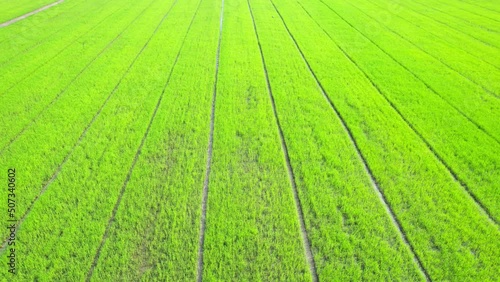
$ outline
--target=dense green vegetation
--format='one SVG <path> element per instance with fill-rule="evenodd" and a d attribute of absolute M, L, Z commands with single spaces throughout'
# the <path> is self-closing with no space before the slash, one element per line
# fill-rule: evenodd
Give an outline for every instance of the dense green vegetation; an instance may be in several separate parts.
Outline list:
<path fill-rule="evenodd" d="M 10 20 L 23 15 L 37 9 L 58 1 L 56 0 L 22 0 L 18 1 L 4 0 L 0 0 L 0 23 L 6 22 Z"/>
<path fill-rule="evenodd" d="M 2 228 L 0 281 L 135 281 L 381 281 L 496 281 L 500 270 L 500 7 L 492 1 L 450 0 L 367 1 L 315 0 L 66 0 L 60 4 L 8 26 L 0 27 L 0 168 L 4 176 L 0 219 L 2 226 L 10 225 L 7 207 L 7 169 L 16 168 L 15 213 L 17 232 Z M 0 23 L 37 9 L 54 1 L 0 1 Z M 16 276 L 9 273 L 8 254 L 16 252 Z M 15 236 L 16 246 L 7 245 L 9 236 Z"/>

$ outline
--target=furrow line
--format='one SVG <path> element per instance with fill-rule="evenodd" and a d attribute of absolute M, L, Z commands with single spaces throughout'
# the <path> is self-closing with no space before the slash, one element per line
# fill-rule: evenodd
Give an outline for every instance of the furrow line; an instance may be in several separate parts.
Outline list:
<path fill-rule="evenodd" d="M 255 21 L 252 9 L 250 4 L 250 0 L 247 0 L 248 7 L 251 15 L 254 29 L 259 49 L 269 97 L 277 127 L 284 158 L 288 173 L 290 183 L 298 217 L 305 254 L 305 258 L 308 263 L 312 278 L 312 281 L 316 282 L 319 281 L 316 265 L 312 251 L 312 246 L 308 234 L 304 218 L 305 218 L 300 198 L 298 194 L 295 175 L 291 163 L 286 142 L 278 114 L 270 82 L 267 68 Z"/>
<path fill-rule="evenodd" d="M 379 23 L 381 25 L 385 26 L 386 29 L 405 41 L 409 43 L 428 55 L 434 58 L 439 61 L 449 69 L 455 72 L 472 83 L 480 87 L 486 92 L 494 96 L 495 97 L 500 98 L 500 94 L 495 93 L 487 88 L 471 79 L 460 72 L 456 70 L 446 63 L 441 60 L 441 58 L 439 58 L 431 54 L 408 39 L 407 39 L 384 24 L 380 23 L 378 20 L 373 17 L 369 15 L 362 9 L 359 8 L 349 2 L 345 2 L 347 3 L 364 14 L 368 17 Z M 333 10 L 330 6 L 325 3 L 329 8 L 329 9 Z M 324 3 L 323 0 L 320 0 L 320 1 Z"/>
<path fill-rule="evenodd" d="M 412 254 L 413 258 L 421 273 L 425 277 L 426 281 L 432 281 L 427 271 L 424 267 L 421 260 L 418 255 L 413 246 L 408 239 L 406 234 L 400 222 L 379 186 L 370 168 L 367 163 L 365 158 L 361 152 L 357 143 L 351 131 L 344 120 L 344 119 L 332 101 L 326 93 L 326 91 L 317 77 L 293 35 L 292 34 L 284 20 L 281 14 L 272 0 L 270 0 L 287 31 L 291 39 L 294 43 L 309 71 L 316 82 L 319 89 L 320 89 L 323 96 L 326 100 L 339 119 L 343 128 L 347 134 L 352 145 L 356 152 L 357 156 L 368 176 L 372 187 L 379 198 L 391 220 L 394 226 L 398 232 L 401 238 Z"/>
<path fill-rule="evenodd" d="M 56 179 L 65 163 L 67 162 L 74 151 L 83 139 L 90 128 L 99 116 L 104 108 L 117 90 L 121 84 L 124 78 L 130 71 L 133 66 L 139 57 L 148 45 L 150 40 L 154 34 L 153 34 L 139 52 L 134 59 L 115 86 L 101 106 L 82 132 L 77 140 L 63 160 L 56 169 L 51 177 L 42 188 L 39 193 L 30 204 L 27 210 L 23 214 L 16 224 L 16 233 L 18 228 L 24 221 L 38 200 L 44 193 L 48 188 L 49 185 Z M 5 250 L 6 244 L 9 238 L 5 238 L 0 249 L 0 254 Z"/>
<path fill-rule="evenodd" d="M 25 80 L 40 69 L 49 63 L 57 57 L 73 44 L 86 35 L 93 31 L 100 25 L 110 17 L 120 10 L 121 9 L 118 9 L 104 18 L 91 28 L 76 38 L 64 47 L 48 60 L 41 64 L 28 74 L 21 79 L 16 82 L 12 85 L 6 90 L 2 93 L 1 92 L 0 96 L 5 94 L 11 90 L 13 88 Z M 137 18 L 133 20 L 135 21 Z"/>
<path fill-rule="evenodd" d="M 34 124 L 35 124 L 39 117 L 46 111 L 54 104 L 59 100 L 59 99 L 80 76 L 106 51 L 113 45 L 116 40 L 120 38 L 125 31 L 137 20 L 142 13 L 133 21 L 119 34 L 111 41 L 86 65 L 63 89 L 60 93 L 56 95 L 52 101 L 43 108 L 24 128 L 13 137 L 11 139 L 4 147 L 0 149 L 0 157 L 4 153 L 7 148 L 13 143 L 28 129 Z M 143 12 L 147 10 L 148 6 Z M 151 4 L 155 2 L 153 1 Z"/>
<path fill-rule="evenodd" d="M 224 0 L 222 0 L 221 5 L 220 18 L 218 43 L 215 61 L 215 78 L 213 88 L 212 102 L 211 106 L 210 127 L 207 152 L 207 158 L 205 175 L 202 194 L 200 225 L 200 229 L 197 264 L 197 281 L 201 282 L 203 275 L 204 246 L 206 225 L 206 218 L 208 199 L 209 180 L 211 169 L 211 165 L 213 146 L 214 125 L 216 100 L 217 88 L 219 69 L 220 50 L 221 48 L 224 13 Z"/>
<path fill-rule="evenodd" d="M 383 49 L 376 43 L 371 39 L 364 35 L 359 29 L 355 27 L 343 17 L 335 11 L 328 6 L 323 0 L 319 0 L 341 19 L 352 28 L 358 32 L 362 36 L 369 41 L 381 51 L 392 59 L 396 63 L 407 71 L 414 77 L 419 81 L 423 83 L 430 91 L 439 97 L 447 104 L 454 109 L 470 122 L 476 126 L 480 130 L 491 138 L 499 144 L 500 144 L 500 140 L 495 137 L 465 113 L 447 100 L 432 87 L 423 79 L 421 78 L 411 70 L 400 62 L 390 54 Z M 330 39 L 344 54 L 350 61 L 354 63 L 352 59 L 342 47 L 340 47 L 330 35 L 317 21 L 298 0 L 296 1 L 316 24 Z M 363 73 L 365 77 L 369 79 L 367 74 L 363 71 L 355 64 Z"/>
<path fill-rule="evenodd" d="M 466 184 L 463 180 L 460 179 L 456 173 L 448 164 L 437 152 L 434 148 L 401 112 L 394 103 L 387 98 L 383 93 L 383 92 L 369 77 L 344 49 L 337 45 L 333 38 L 313 19 L 316 23 L 330 39 L 349 60 L 350 62 L 354 64 L 357 68 L 384 99 L 398 114 L 417 136 L 421 139 L 436 158 L 447 170 L 454 180 L 461 185 L 464 190 L 471 198 L 475 203 L 482 214 L 486 216 L 490 222 L 498 227 L 498 222 L 491 214 L 488 208 L 482 204 L 482 203 Z M 481 127 L 464 115 L 465 117 L 499 144 L 499 141 L 488 133 L 484 131 Z M 312 19 L 312 17 L 301 4 L 301 6 Z M 428 87 L 430 89 L 437 94 L 432 88 Z M 462 112 L 457 109 L 458 112 Z M 344 19 L 339 15 L 340 18 Z M 351 27 L 353 26 L 348 23 Z M 412 72 L 407 69 L 410 73 Z M 424 82 L 426 86 L 428 85 Z"/>
<path fill-rule="evenodd" d="M 41 12 L 50 8 L 63 2 L 65 0 L 60 0 L 58 1 L 53 3 L 42 7 L 18 17 L 8 21 L 0 24 L 0 28 L 8 26 L 24 19 L 31 16 Z"/>
<path fill-rule="evenodd" d="M 92 264 L 87 275 L 86 281 L 90 281 L 94 270 L 97 265 L 102 249 L 108 237 L 111 226 L 115 218 L 127 186 L 137 162 L 141 154 L 142 147 L 143 147 L 148 136 L 155 118 L 164 96 L 166 89 L 169 84 L 173 71 L 177 63 L 184 45 L 185 41 L 200 7 L 202 0 L 200 0 L 186 32 L 178 52 L 170 70 L 166 82 L 160 95 L 146 130 L 139 146 L 133 160 L 121 189 L 118 197 L 107 225 L 99 246 L 97 250 Z M 176 0 L 162 19 L 151 37 L 149 38 L 148 43 L 154 35 L 167 17 L 173 7 L 178 2 Z"/>

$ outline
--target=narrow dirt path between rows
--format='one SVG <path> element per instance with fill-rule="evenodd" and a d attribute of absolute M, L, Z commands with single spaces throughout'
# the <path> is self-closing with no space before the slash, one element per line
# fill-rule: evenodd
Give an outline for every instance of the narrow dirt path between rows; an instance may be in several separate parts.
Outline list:
<path fill-rule="evenodd" d="M 8 21 L 0 24 L 0 28 L 8 26 L 22 20 L 27 18 L 33 15 L 48 9 L 63 2 L 65 0 L 60 0 L 58 1 L 53 3 L 42 7 L 33 11 L 18 17 Z"/>

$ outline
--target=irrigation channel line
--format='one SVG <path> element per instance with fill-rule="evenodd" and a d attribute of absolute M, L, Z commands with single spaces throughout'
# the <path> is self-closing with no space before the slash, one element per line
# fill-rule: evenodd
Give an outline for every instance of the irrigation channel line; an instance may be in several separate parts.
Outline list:
<path fill-rule="evenodd" d="M 423 52 L 439 61 L 444 65 L 464 78 L 474 84 L 480 87 L 485 91 L 489 93 L 495 97 L 500 97 L 499 94 L 496 93 L 488 89 L 484 86 L 471 79 L 460 72 L 456 70 L 444 62 L 439 58 L 431 54 L 408 39 L 404 37 L 395 31 L 368 14 L 366 12 L 350 3 L 351 2 L 347 1 L 348 4 L 360 11 L 368 17 L 372 19 L 381 25 L 385 27 L 385 29 L 391 32 L 396 35 L 400 38 L 414 46 Z M 463 52 L 467 54 L 469 53 Z"/>
<path fill-rule="evenodd" d="M 498 144 L 500 144 L 500 140 L 495 137 L 475 121 L 456 106 L 452 104 L 440 94 L 423 79 L 421 78 L 386 51 L 379 46 L 379 45 L 369 38 L 357 28 L 355 27 L 343 17 L 335 11 L 328 6 L 323 0 L 318 0 L 328 8 L 334 13 L 343 21 L 359 33 L 359 34 L 370 42 L 400 66 L 410 73 L 414 77 L 427 87 L 430 91 L 436 95 L 443 101 L 454 109 L 465 118 L 474 125 L 480 130 L 494 140 Z M 338 48 L 345 54 L 347 54 L 344 49 L 340 47 L 337 43 L 330 35 L 317 21 L 298 0 L 296 1 L 309 16 L 323 31 Z M 371 81 L 366 73 L 362 71 L 366 77 Z M 353 61 L 350 56 L 346 55 L 351 61 Z M 358 69 L 361 70 L 359 66 Z"/>
<path fill-rule="evenodd" d="M 92 125 L 99 116 L 102 111 L 119 87 L 124 78 L 129 72 L 137 60 L 149 43 L 150 39 L 153 37 L 154 33 L 153 34 L 141 49 L 127 69 L 101 106 L 88 124 L 83 131 L 76 142 L 73 146 L 60 164 L 56 169 L 51 177 L 47 182 L 42 188 L 39 193 L 31 203 L 28 208 L 23 214 L 21 218 L 17 221 L 16 226 L 16 235 L 20 225 L 22 224 L 38 200 L 44 193 L 48 188 L 50 184 L 55 181 L 65 163 L 67 162 L 74 151 L 86 135 L 87 132 Z M 8 240 L 8 236 L 3 242 L 0 248 L 0 254 L 4 251 Z M 173 8 L 177 1 L 175 0 L 168 12 Z"/>
<path fill-rule="evenodd" d="M 121 10 L 121 6 L 120 8 L 116 10 L 110 14 L 105 17 L 95 25 L 85 32 L 73 40 L 59 51 L 53 56 L 49 59 L 43 63 L 41 64 L 28 74 L 21 79 L 16 82 L 7 89 L 2 93 L 1 92 L 0 96 L 4 95 L 8 92 L 13 88 L 25 80 L 40 69 L 49 63 L 57 57 L 67 49 L 81 38 L 93 31 L 95 29 L 110 17 L 116 13 Z"/>
<path fill-rule="evenodd" d="M 446 26 L 451 29 L 457 32 L 467 36 L 484 44 L 485 45 L 489 46 L 496 49 L 500 49 L 500 48 L 490 43 L 486 42 L 481 39 L 477 38 L 472 35 L 454 27 L 450 25 L 444 21 L 441 21 L 424 13 L 420 11 L 415 9 L 415 7 L 410 7 L 406 6 L 407 10 L 411 11 L 417 14 L 419 14 L 434 21 Z M 482 61 L 490 64 L 496 67 L 496 66 L 492 64 L 481 59 Z M 377 5 L 377 6 L 381 7 L 378 5 Z"/>
<path fill-rule="evenodd" d="M 129 24 L 112 40 L 86 65 L 84 67 L 61 91 L 61 92 L 54 97 L 51 102 L 44 107 L 41 111 L 32 118 L 30 122 L 26 125 L 13 137 L 9 141 L 9 142 L 0 149 L 0 156 L 4 153 L 7 148 L 11 145 L 28 129 L 38 120 L 40 116 L 59 100 L 59 99 L 67 90 L 92 64 L 114 44 L 116 40 L 120 38 L 123 34 L 134 22 L 140 18 L 140 16 L 156 1 L 152 1 L 133 21 Z M 108 17 L 115 13 L 116 11 L 109 15 Z"/>
<path fill-rule="evenodd" d="M 351 131 L 344 120 L 344 119 L 332 101 L 326 93 L 327 93 L 311 67 L 304 54 L 288 27 L 284 19 L 274 3 L 273 0 L 270 0 L 273 6 L 280 18 L 284 26 L 295 45 L 308 69 L 315 81 L 323 96 L 326 100 L 341 122 L 343 128 L 349 137 L 349 139 L 355 150 L 358 158 L 362 164 L 365 171 L 369 178 L 372 187 L 376 193 L 404 243 L 409 249 L 413 255 L 414 262 L 416 263 L 420 271 L 427 281 L 432 281 L 427 271 L 424 267 L 420 259 L 413 246 L 408 239 L 406 234 L 399 221 L 382 191 L 378 185 L 372 172 L 359 148 L 357 143 Z"/>
<path fill-rule="evenodd" d="M 53 3 L 42 7 L 31 12 L 27 13 L 23 15 L 8 21 L 0 24 L 0 28 L 8 26 L 26 18 L 43 11 L 48 9 L 63 2 L 65 0 L 60 0 L 58 1 Z"/>
<path fill-rule="evenodd" d="M 187 37 L 203 0 L 200 0 L 191 20 L 188 27 L 174 61 L 168 75 L 167 80 L 159 97 L 153 113 L 151 117 L 146 130 L 139 146 L 137 150 L 124 182 L 123 184 L 109 220 L 99 246 L 97 250 L 92 264 L 87 275 L 86 281 L 90 281 L 94 270 L 97 265 L 102 249 L 108 237 L 111 226 L 115 218 L 122 199 L 136 164 L 141 154 L 142 149 L 148 136 L 153 123 L 163 98 L 172 76 L 174 70 L 179 58 Z M 176 0 L 167 13 L 163 18 L 147 42 L 148 43 L 155 34 L 169 14 L 171 9 L 178 2 Z M 147 44 L 143 47 L 145 48 Z"/>
<path fill-rule="evenodd" d="M 460 184 L 460 185 L 469 197 L 474 201 L 478 208 L 481 213 L 486 216 L 489 221 L 498 228 L 499 222 L 494 218 L 489 210 L 477 197 L 471 190 L 467 185 L 448 164 L 437 152 L 434 148 L 413 125 L 405 117 L 400 111 L 397 106 L 384 95 L 382 90 L 371 80 L 367 74 L 351 57 L 344 49 L 340 47 L 330 35 L 309 13 L 302 5 L 300 2 L 299 4 L 304 10 L 314 21 L 323 31 L 329 38 L 339 49 L 358 69 L 377 91 L 390 106 L 394 109 L 403 120 L 422 141 L 440 163 L 446 168 L 448 172 L 456 182 Z M 340 15 L 338 16 L 345 21 Z M 498 142 L 496 139 L 490 136 L 491 137 Z M 347 23 L 352 27 L 347 21 Z"/>
<path fill-rule="evenodd" d="M 219 29 L 219 35 L 215 61 L 215 74 L 212 98 L 210 122 L 210 129 L 208 141 L 206 169 L 203 187 L 202 195 L 200 223 L 200 229 L 197 264 L 197 281 L 201 282 L 203 276 L 204 254 L 204 248 L 206 224 L 206 219 L 208 199 L 209 180 L 211 169 L 211 165 L 213 146 L 215 111 L 217 89 L 219 69 L 219 63 L 221 46 L 224 14 L 224 0 L 222 0 L 221 5 Z"/>
<path fill-rule="evenodd" d="M 400 18 L 410 24 L 417 28 L 442 40 L 444 44 L 445 44 L 452 48 L 456 48 L 469 55 L 476 58 L 476 59 L 493 67 L 498 70 L 500 70 L 500 68 L 497 66 L 487 61 L 473 53 L 472 53 L 467 50 L 462 48 L 462 46 L 453 45 L 453 44 L 445 40 L 441 37 L 426 29 L 425 29 L 411 21 L 393 12 L 389 12 L 393 15 Z M 484 44 L 494 48 L 498 50 L 499 48 L 483 41 L 467 34 L 461 31 L 459 32 L 465 35 L 466 35 Z M 387 10 L 383 7 L 382 7 L 376 3 L 374 3 L 374 5 L 383 10 Z M 417 13 L 410 8 L 407 8 L 407 10 Z M 431 17 L 426 16 L 430 19 L 436 21 Z M 449 27 L 453 30 L 454 28 Z"/>
<path fill-rule="evenodd" d="M 64 25 L 62 26 L 46 36 L 41 38 L 32 45 L 26 48 L 7 59 L 4 59 L 6 60 L 0 62 L 0 67 L 3 67 L 7 62 L 11 63 L 14 59 L 21 58 L 21 55 L 45 43 L 50 39 L 56 34 L 57 34 L 61 31 L 65 30 L 69 28 L 69 27 Z M 97 9 L 92 9 L 91 12 L 87 13 L 82 17 L 78 18 L 78 20 L 82 20 L 86 19 L 91 16 L 92 12 L 94 12 L 97 10 L 102 9 L 102 5 L 97 7 L 95 8 Z M 10 39 L 7 39 L 3 41 L 0 41 L 0 44 L 6 41 Z M 13 39 L 15 39 L 23 36 L 24 35 L 20 35 Z M 104 4 L 103 5 L 104 5 L 109 2 L 109 0 Z M 77 7 L 78 4 L 73 5 Z M 56 16 L 53 17 L 57 17 L 57 14 Z"/>
<path fill-rule="evenodd" d="M 246 0 L 249 8 L 253 24 L 254 31 L 256 36 L 263 68 L 263 71 L 265 76 L 267 88 L 279 135 L 282 149 L 288 173 L 290 183 L 298 217 L 305 254 L 306 260 L 309 266 L 313 282 L 319 281 L 316 265 L 312 251 L 311 245 L 306 226 L 301 202 L 298 193 L 295 179 L 296 179 L 291 163 L 286 142 L 277 110 L 270 82 L 267 68 L 255 21 L 254 15 L 250 4 L 250 0 Z"/>

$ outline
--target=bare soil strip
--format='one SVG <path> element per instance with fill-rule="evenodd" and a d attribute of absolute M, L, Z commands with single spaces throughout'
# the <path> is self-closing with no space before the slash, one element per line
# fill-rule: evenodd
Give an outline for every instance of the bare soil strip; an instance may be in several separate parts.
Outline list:
<path fill-rule="evenodd" d="M 86 135 L 89 129 L 93 124 L 116 91 L 120 85 L 125 76 L 126 76 L 145 47 L 144 46 L 134 59 L 120 79 L 96 113 L 91 120 L 87 125 L 73 146 L 60 164 L 56 169 L 50 179 L 45 183 L 37 196 L 36 196 L 22 216 L 16 224 L 16 232 L 21 224 L 22 224 L 38 200 L 44 193 L 48 188 L 48 187 L 57 177 L 62 169 L 62 168 L 77 147 Z M 119 36 L 130 26 L 150 7 L 152 3 L 138 15 L 118 36 Z M 2 243 L 0 250 L 0 255 L 4 251 L 8 241 L 6 238 Z"/>
<path fill-rule="evenodd" d="M 408 240 L 407 236 L 400 223 L 379 187 L 373 174 L 359 148 L 358 145 L 344 119 L 333 103 L 311 67 L 296 40 L 292 34 L 279 11 L 272 0 L 270 0 L 283 23 L 292 40 L 295 44 L 310 72 L 317 84 L 323 95 L 339 119 L 352 144 L 363 167 L 370 179 L 371 185 L 379 198 L 391 220 L 393 224 L 396 228 L 401 238 L 412 254 L 414 260 L 420 271 L 427 281 L 431 281 L 430 277 L 427 272 L 412 245 Z"/>
<path fill-rule="evenodd" d="M 197 276 L 197 282 L 202 282 L 203 271 L 204 246 L 206 223 L 207 204 L 208 200 L 209 178 L 211 170 L 211 165 L 213 146 L 214 125 L 215 115 L 215 111 L 217 88 L 219 68 L 220 49 L 221 49 L 222 34 L 224 11 L 224 0 L 222 0 L 220 15 L 219 36 L 216 54 L 215 71 L 215 79 L 213 87 L 213 93 L 211 109 L 210 129 L 207 152 L 207 157 L 206 170 L 202 195 L 200 226 L 199 244 L 198 253 Z"/>
<path fill-rule="evenodd" d="M 257 39 L 265 76 L 266 80 L 267 88 L 275 119 L 277 125 L 282 148 L 291 186 L 297 213 L 304 247 L 305 255 L 311 273 L 312 279 L 315 282 L 319 280 L 313 254 L 312 255 L 311 245 L 305 223 L 303 210 L 299 195 L 298 195 L 294 172 L 292 167 L 283 131 L 281 125 L 276 107 L 271 85 L 270 84 L 269 77 L 262 48 L 260 43 L 260 39 L 258 34 L 252 9 L 249 0 L 247 0 L 248 7 L 252 18 L 254 30 Z"/>
<path fill-rule="evenodd" d="M 436 158 L 447 170 L 454 180 L 461 185 L 466 193 L 475 203 L 482 214 L 485 215 L 492 224 L 499 227 L 499 223 L 492 215 L 488 208 L 484 206 L 484 205 L 470 189 L 463 180 L 460 179 L 455 172 L 441 156 L 437 152 L 432 146 L 412 124 L 406 118 L 399 110 L 382 92 L 379 88 L 369 77 L 364 70 L 363 71 L 352 58 L 342 47 L 338 46 L 331 36 L 328 33 L 307 11 L 300 3 L 299 4 L 304 10 L 315 22 L 330 39 L 355 66 L 362 72 L 365 77 L 383 98 L 398 114 L 410 128 L 414 131 Z M 378 48 L 418 79 L 430 90 L 435 94 L 442 98 L 439 94 L 434 91 L 429 85 L 414 74 L 409 69 L 402 65 L 390 55 L 383 50 L 374 42 L 360 33 Z M 500 141 L 486 131 L 458 109 L 443 99 L 446 102 L 487 135 L 500 144 Z M 360 31 L 354 27 L 342 17 L 332 10 L 335 13 L 355 30 Z"/>
<path fill-rule="evenodd" d="M 33 15 L 48 9 L 63 2 L 65 0 L 60 0 L 58 1 L 53 3 L 42 7 L 33 11 L 18 17 L 8 21 L 0 24 L 0 28 L 8 26 L 22 20 L 27 18 Z"/>

